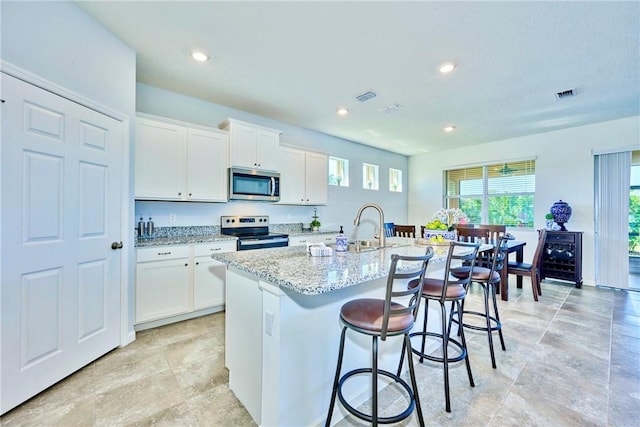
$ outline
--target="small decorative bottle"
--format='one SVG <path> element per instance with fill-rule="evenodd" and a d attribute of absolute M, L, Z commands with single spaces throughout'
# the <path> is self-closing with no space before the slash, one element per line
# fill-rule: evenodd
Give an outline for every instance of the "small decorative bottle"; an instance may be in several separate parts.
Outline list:
<path fill-rule="evenodd" d="M 147 233 L 146 233 L 149 237 L 153 237 L 154 231 L 154 222 L 153 222 L 151 217 L 149 217 L 149 221 L 148 219 L 146 230 L 147 228 Z"/>
<path fill-rule="evenodd" d="M 141 237 L 146 234 L 146 225 L 144 221 L 142 216 L 141 215 L 140 219 L 137 224 L 137 236 L 140 237 Z"/>
<path fill-rule="evenodd" d="M 340 230 L 339 233 L 336 238 L 336 252 L 347 252 L 348 242 L 347 243 L 347 238 L 343 231 L 343 226 L 340 226 Z"/>

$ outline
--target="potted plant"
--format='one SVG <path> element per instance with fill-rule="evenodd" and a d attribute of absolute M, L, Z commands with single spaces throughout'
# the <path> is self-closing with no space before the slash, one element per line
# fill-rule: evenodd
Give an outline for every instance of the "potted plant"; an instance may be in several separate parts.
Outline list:
<path fill-rule="evenodd" d="M 319 231 L 319 228 L 321 225 L 320 221 L 318 219 L 317 210 L 318 209 L 314 208 L 314 214 L 312 217 L 313 219 L 310 224 L 311 229 L 315 232 Z"/>

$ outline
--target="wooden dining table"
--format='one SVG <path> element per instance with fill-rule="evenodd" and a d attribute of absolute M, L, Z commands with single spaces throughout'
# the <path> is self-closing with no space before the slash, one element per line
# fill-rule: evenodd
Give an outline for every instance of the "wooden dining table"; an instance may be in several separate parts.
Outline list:
<path fill-rule="evenodd" d="M 512 253 L 516 252 L 516 262 L 523 262 L 524 251 L 524 247 L 527 243 L 523 241 L 512 240 L 507 241 L 507 257 Z M 508 259 L 506 259 L 504 263 L 503 268 L 500 273 L 501 281 L 500 288 L 497 290 L 501 297 L 501 300 L 508 301 Z M 521 275 L 517 275 L 517 287 L 522 289 L 522 283 L 523 279 Z"/>

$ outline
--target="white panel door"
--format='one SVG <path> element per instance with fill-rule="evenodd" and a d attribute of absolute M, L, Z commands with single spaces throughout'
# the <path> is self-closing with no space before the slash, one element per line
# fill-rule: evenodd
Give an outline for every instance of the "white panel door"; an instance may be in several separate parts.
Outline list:
<path fill-rule="evenodd" d="M 2 88 L 2 182 L 1 339 L 1 414 L 7 411 L 119 345 L 120 327 L 121 251 L 112 249 L 112 243 L 122 240 L 121 205 L 123 146 L 123 123 L 63 98 L 1 73 Z"/>

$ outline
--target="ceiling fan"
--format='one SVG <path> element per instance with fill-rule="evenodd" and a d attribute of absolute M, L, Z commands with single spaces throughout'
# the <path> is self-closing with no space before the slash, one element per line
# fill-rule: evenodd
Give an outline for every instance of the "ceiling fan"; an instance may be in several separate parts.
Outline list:
<path fill-rule="evenodd" d="M 518 169 L 509 167 L 507 163 L 504 163 L 503 167 L 499 169 L 495 170 L 503 176 L 509 176 L 513 174 L 513 172 L 520 170 Z"/>

